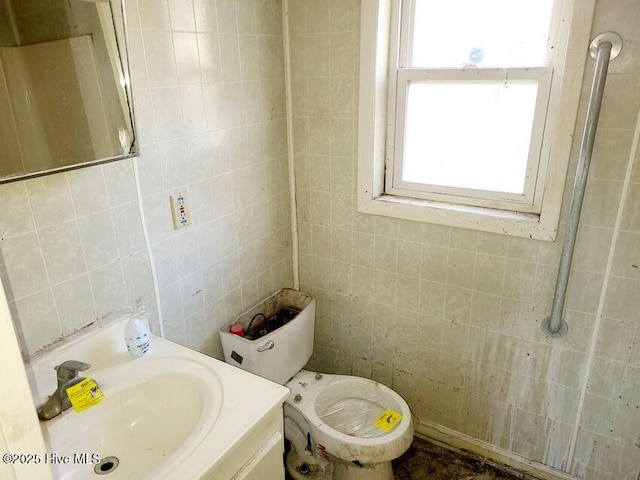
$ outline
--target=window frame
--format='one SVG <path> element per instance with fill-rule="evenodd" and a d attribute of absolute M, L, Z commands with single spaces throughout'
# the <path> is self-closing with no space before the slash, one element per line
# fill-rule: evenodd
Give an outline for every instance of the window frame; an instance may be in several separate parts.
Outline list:
<path fill-rule="evenodd" d="M 465 204 L 516 211 L 535 213 L 540 211 L 545 169 L 542 160 L 547 147 L 543 141 L 543 132 L 551 83 L 552 69 L 548 67 L 509 69 L 508 73 L 503 69 L 496 68 L 486 69 L 404 69 L 398 72 L 395 105 L 389 105 L 390 123 L 396 126 L 389 130 L 387 137 L 387 154 L 388 162 L 385 178 L 385 190 L 387 194 Z M 412 82 L 431 82 L 446 81 L 450 83 L 465 82 L 473 77 L 480 83 L 485 80 L 537 80 L 538 89 L 527 162 L 524 189 L 522 194 L 442 186 L 443 185 L 410 183 L 402 180 L 404 152 L 403 143 L 395 140 L 404 138 L 405 128 L 405 115 L 408 101 L 407 94 L 408 85 Z"/>
<path fill-rule="evenodd" d="M 359 129 L 358 148 L 358 212 L 367 213 L 547 240 L 555 240 L 556 236 L 582 81 L 587 55 L 588 43 L 595 4 L 595 0 L 557 0 L 552 15 L 557 17 L 558 29 L 550 33 L 555 60 L 551 68 L 552 58 L 548 55 L 543 66 L 535 73 L 548 80 L 549 102 L 538 101 L 535 109 L 545 108 L 544 135 L 540 144 L 539 164 L 532 167 L 530 155 L 528 168 L 535 168 L 536 180 L 528 185 L 522 198 L 502 194 L 486 196 L 474 205 L 469 205 L 466 197 L 478 193 L 472 190 L 453 193 L 445 187 L 425 195 L 416 194 L 414 189 L 392 182 L 398 171 L 393 165 L 395 138 L 403 133 L 395 123 L 396 111 L 397 78 L 406 86 L 406 79 L 441 78 L 452 73 L 450 69 L 406 69 L 397 76 L 392 73 L 398 63 L 397 53 L 402 47 L 399 36 L 401 0 L 361 0 L 361 11 Z M 476 73 L 479 68 L 455 69 L 459 77 Z M 522 76 L 532 73 L 530 69 L 508 69 Z M 489 76 L 499 77 L 496 69 L 481 69 Z M 541 130 L 532 135 L 542 135 Z"/>

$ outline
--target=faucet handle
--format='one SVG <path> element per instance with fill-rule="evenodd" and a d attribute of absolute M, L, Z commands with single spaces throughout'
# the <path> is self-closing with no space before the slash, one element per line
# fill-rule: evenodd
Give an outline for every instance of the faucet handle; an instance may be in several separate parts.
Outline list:
<path fill-rule="evenodd" d="M 77 376 L 79 371 L 84 371 L 88 369 L 91 365 L 80 361 L 68 360 L 59 365 L 53 368 L 57 371 L 58 380 L 63 382 L 68 381 L 72 379 Z"/>

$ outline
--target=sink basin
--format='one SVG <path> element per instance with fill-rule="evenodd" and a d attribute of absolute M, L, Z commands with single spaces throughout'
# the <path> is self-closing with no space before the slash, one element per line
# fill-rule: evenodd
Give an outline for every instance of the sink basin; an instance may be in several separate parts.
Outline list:
<path fill-rule="evenodd" d="M 94 453 L 101 458 L 114 457 L 118 459 L 118 466 L 111 460 L 96 467 L 110 473 L 108 479 L 142 478 L 172 457 L 180 456 L 190 445 L 193 449 L 211 429 L 219 414 L 222 402 L 220 381 L 214 371 L 199 363 L 183 358 L 151 358 L 145 362 L 137 362 L 144 368 L 130 369 L 127 364 L 92 372 L 90 376 L 96 380 L 105 394 L 105 400 L 81 414 L 62 415 L 42 424 L 52 452 L 62 456 L 86 455 L 87 461 L 84 465 L 60 465 L 58 475 L 61 480 L 83 479 L 94 473 L 95 466 L 91 460 Z"/>
<path fill-rule="evenodd" d="M 67 360 L 77 360 L 91 364 L 91 368 L 81 374 L 97 381 L 105 397 L 101 402 L 82 412 L 70 409 L 50 420 L 40 422 L 54 477 L 64 480 L 87 479 L 113 480 L 230 478 L 239 461 L 247 461 L 235 451 L 243 451 L 252 432 L 263 428 L 267 417 L 281 419 L 282 402 L 289 396 L 289 389 L 153 335 L 150 352 L 138 359 L 129 356 L 124 343 L 125 320 L 108 325 L 89 329 L 76 337 L 36 356 L 26 365 L 35 405 L 41 405 L 56 388 L 56 378 L 53 367 Z"/>

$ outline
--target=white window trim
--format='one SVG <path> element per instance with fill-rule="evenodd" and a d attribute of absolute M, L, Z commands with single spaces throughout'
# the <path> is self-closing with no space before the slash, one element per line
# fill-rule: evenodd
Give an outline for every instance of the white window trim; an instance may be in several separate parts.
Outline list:
<path fill-rule="evenodd" d="M 433 200 L 384 194 L 385 166 L 388 156 L 386 137 L 393 116 L 388 114 L 390 28 L 396 28 L 393 12 L 395 0 L 361 0 L 360 68 L 357 208 L 359 212 L 425 222 L 552 241 L 556 238 L 564 187 L 571 148 L 595 4 L 595 0 L 564 0 L 561 10 L 562 21 L 571 26 L 558 36 L 556 46 L 557 56 L 546 130 L 553 133 L 551 142 L 547 142 L 550 160 L 540 165 L 547 169 L 543 196 L 536 188 L 536 212 L 516 212 L 485 207 L 476 207 Z"/>

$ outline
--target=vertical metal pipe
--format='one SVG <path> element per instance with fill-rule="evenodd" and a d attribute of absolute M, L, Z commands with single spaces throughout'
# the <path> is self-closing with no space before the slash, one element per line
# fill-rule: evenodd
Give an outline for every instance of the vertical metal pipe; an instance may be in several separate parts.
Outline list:
<path fill-rule="evenodd" d="M 563 244 L 551 315 L 543 320 L 542 329 L 550 337 L 560 337 L 566 335 L 569 327 L 562 316 L 578 228 L 594 143 L 608 68 L 613 46 L 609 39 L 600 41 L 597 45 L 596 62 L 594 75 L 587 109 L 586 120 L 578 159 L 578 163 L 567 224 L 567 231 Z"/>
<path fill-rule="evenodd" d="M 285 97 L 287 132 L 287 160 L 289 179 L 289 198 L 291 230 L 292 252 L 293 288 L 297 290 L 300 288 L 299 259 L 299 239 L 297 209 L 295 169 L 294 136 L 293 120 L 291 46 L 290 24 L 289 19 L 290 9 L 288 0 L 282 0 L 282 7 L 283 37 L 285 85 Z"/>

